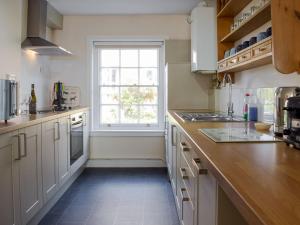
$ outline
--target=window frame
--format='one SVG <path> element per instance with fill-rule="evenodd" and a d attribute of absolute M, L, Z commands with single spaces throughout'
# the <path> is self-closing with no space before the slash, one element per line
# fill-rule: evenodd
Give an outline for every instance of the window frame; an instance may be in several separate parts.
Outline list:
<path fill-rule="evenodd" d="M 164 62 L 165 46 L 163 40 L 112 40 L 101 40 L 97 39 L 90 42 L 92 44 L 91 48 L 92 52 L 91 56 L 92 60 L 91 91 L 92 119 L 92 131 L 98 131 L 121 132 L 141 132 L 143 131 L 148 132 L 159 131 L 163 131 L 165 127 L 165 108 L 166 110 L 165 101 L 165 75 L 164 77 L 165 69 Z M 132 48 L 137 47 L 135 48 L 143 47 L 151 49 L 151 47 L 158 49 L 158 64 L 158 97 L 157 107 L 158 113 L 158 123 L 149 125 L 143 124 L 111 124 L 110 126 L 100 125 L 100 113 L 101 99 L 99 81 L 99 67 L 100 69 L 99 60 L 99 49 L 104 48 L 113 48 L 117 49 L 129 47 Z M 137 88 L 141 85 L 136 85 Z"/>

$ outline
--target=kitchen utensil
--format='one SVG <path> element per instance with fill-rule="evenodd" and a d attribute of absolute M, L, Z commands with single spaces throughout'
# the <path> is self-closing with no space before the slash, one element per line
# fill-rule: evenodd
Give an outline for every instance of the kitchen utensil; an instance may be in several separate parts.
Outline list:
<path fill-rule="evenodd" d="M 272 125 L 273 124 L 265 123 L 256 123 L 254 124 L 257 131 L 269 131 Z"/>

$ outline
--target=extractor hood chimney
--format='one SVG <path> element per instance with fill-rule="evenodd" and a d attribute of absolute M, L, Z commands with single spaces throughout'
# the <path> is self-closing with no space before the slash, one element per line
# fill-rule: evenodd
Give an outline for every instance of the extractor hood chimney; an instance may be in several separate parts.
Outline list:
<path fill-rule="evenodd" d="M 72 53 L 61 47 L 46 40 L 47 18 L 47 8 L 48 4 L 47 0 L 28 0 L 28 9 L 27 32 L 27 37 L 22 44 L 22 48 L 25 49 L 31 50 L 41 55 L 55 56 L 56 55 L 71 55 Z"/>

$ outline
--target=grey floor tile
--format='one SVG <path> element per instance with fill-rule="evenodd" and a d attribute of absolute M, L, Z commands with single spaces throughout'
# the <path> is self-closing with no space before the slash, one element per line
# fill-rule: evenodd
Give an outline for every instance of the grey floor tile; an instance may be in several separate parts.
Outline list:
<path fill-rule="evenodd" d="M 166 170 L 158 168 L 154 169 L 148 168 L 119 169 L 115 168 L 90 169 L 85 170 L 82 174 L 65 193 L 58 202 L 43 219 L 39 225 L 180 225 L 175 207 L 175 203 Z"/>

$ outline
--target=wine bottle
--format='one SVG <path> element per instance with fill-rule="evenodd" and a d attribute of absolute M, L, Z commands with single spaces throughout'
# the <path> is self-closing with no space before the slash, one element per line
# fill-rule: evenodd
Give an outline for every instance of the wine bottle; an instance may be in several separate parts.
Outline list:
<path fill-rule="evenodd" d="M 31 95 L 29 105 L 29 113 L 32 114 L 36 114 L 37 112 L 36 108 L 37 100 L 35 93 L 34 86 L 34 84 L 32 84 L 31 87 Z"/>

